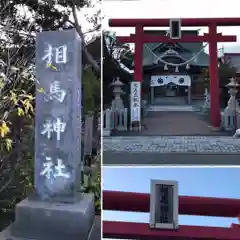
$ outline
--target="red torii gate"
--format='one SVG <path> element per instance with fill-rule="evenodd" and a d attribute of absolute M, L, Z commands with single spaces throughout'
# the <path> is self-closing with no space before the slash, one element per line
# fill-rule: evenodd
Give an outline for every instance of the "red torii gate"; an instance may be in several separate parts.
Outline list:
<path fill-rule="evenodd" d="M 134 66 L 134 80 L 142 82 L 142 70 L 143 48 L 143 43 L 158 42 L 168 43 L 185 42 L 209 42 L 210 68 L 210 85 L 211 107 L 210 111 L 211 123 L 212 127 L 218 129 L 220 126 L 220 116 L 219 93 L 218 67 L 217 44 L 219 42 L 236 42 L 236 36 L 224 36 L 217 32 L 217 26 L 240 26 L 240 18 L 205 18 L 201 19 L 197 18 L 185 18 L 181 19 L 181 26 L 195 27 L 193 26 L 208 27 L 209 29 L 209 33 L 202 36 L 182 36 L 181 39 L 172 40 L 167 36 L 152 36 L 148 34 L 144 34 L 144 27 L 164 27 L 169 26 L 170 19 L 109 19 L 109 26 L 116 27 L 135 27 L 135 34 L 131 34 L 130 36 L 118 37 L 117 38 L 120 42 L 125 43 L 135 43 Z"/>
<path fill-rule="evenodd" d="M 236 224 L 232 224 L 231 227 L 219 227 L 185 226 L 180 226 L 178 230 L 170 230 L 150 229 L 149 224 L 143 223 L 139 223 L 103 221 L 103 237 L 106 238 L 131 239 L 158 239 L 162 238 L 167 239 L 178 239 L 190 240 L 194 239 L 203 240 L 211 240 L 215 239 L 222 240 L 240 240 L 240 225 Z M 229 217 L 237 217 L 240 213 L 240 199 L 209 198 L 205 197 L 179 196 L 179 214 L 202 216 Z M 150 204 L 150 194 L 113 191 L 103 191 L 103 209 L 106 210 L 128 211 L 135 212 L 149 212 Z"/>

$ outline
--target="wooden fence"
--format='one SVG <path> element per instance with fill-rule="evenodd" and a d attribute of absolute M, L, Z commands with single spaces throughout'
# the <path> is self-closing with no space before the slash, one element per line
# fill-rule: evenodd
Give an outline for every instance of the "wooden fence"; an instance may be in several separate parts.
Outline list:
<path fill-rule="evenodd" d="M 85 116 L 82 123 L 82 140 L 83 138 L 82 145 L 82 165 L 81 170 L 83 174 L 82 175 L 82 184 L 86 184 L 86 181 L 89 181 L 89 179 L 84 179 L 84 174 L 87 175 L 94 175 L 96 170 L 95 168 L 97 157 L 98 154 L 100 157 L 101 141 L 101 132 L 100 117 L 100 113 L 93 115 Z"/>

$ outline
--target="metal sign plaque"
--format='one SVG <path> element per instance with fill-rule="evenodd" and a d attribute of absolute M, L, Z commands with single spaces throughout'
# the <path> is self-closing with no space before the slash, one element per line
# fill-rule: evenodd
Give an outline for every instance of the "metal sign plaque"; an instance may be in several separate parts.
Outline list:
<path fill-rule="evenodd" d="M 181 19 L 170 19 L 169 26 L 170 24 L 170 38 L 173 39 L 181 39 Z"/>
<path fill-rule="evenodd" d="M 150 226 L 151 228 L 174 229 L 178 228 L 178 182 L 174 181 L 151 180 L 151 184 L 150 207 Z"/>

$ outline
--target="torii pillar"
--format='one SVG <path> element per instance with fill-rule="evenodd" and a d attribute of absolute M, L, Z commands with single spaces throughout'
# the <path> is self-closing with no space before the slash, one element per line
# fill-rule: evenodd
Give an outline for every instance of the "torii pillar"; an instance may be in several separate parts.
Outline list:
<path fill-rule="evenodd" d="M 143 56 L 143 48 L 144 42 L 142 41 L 144 34 L 143 26 L 139 24 L 140 25 L 136 25 L 135 32 L 135 33 L 138 37 L 135 42 L 134 62 L 134 80 L 142 83 L 143 81 L 143 70 L 142 66 Z M 139 67 L 140 66 L 142 67 Z"/>
<path fill-rule="evenodd" d="M 217 39 L 217 26 L 214 22 L 209 25 L 209 34 L 211 38 L 209 42 L 209 46 L 210 66 L 210 72 L 209 70 L 210 76 L 210 117 L 212 126 L 212 130 L 220 128 L 221 121 L 219 95 L 219 82 L 218 61 L 218 51 L 216 37 Z"/>
<path fill-rule="evenodd" d="M 219 92 L 218 60 L 217 47 L 217 42 L 236 42 L 236 36 L 223 36 L 217 33 L 217 26 L 240 26 L 240 18 L 201 18 L 203 19 L 194 18 L 186 19 L 181 19 L 181 25 L 189 27 L 209 27 L 209 33 L 202 36 L 184 36 L 180 39 L 174 40 L 166 36 L 152 36 L 148 34 L 144 34 L 143 27 L 164 27 L 169 26 L 170 19 L 109 19 L 109 26 L 116 27 L 135 27 L 135 35 L 128 36 L 122 37 L 117 37 L 120 42 L 127 43 L 135 43 L 134 66 L 134 80 L 142 82 L 142 71 L 143 49 L 143 44 L 153 42 L 163 42 L 167 43 L 172 42 L 172 43 L 181 42 L 209 42 L 210 67 L 210 85 L 211 107 L 210 111 L 211 123 L 212 129 L 219 129 L 221 120 L 220 115 Z"/>

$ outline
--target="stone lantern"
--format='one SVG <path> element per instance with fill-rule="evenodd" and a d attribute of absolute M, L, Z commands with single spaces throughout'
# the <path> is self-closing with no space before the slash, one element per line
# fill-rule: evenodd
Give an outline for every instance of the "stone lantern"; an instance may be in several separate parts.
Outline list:
<path fill-rule="evenodd" d="M 237 95 L 239 85 L 235 79 L 236 78 L 231 78 L 229 83 L 225 86 L 229 89 L 228 92 L 230 94 L 230 98 L 229 99 L 227 108 L 231 109 L 233 111 L 237 111 L 239 110 L 239 106 L 237 101 L 236 98 L 236 93 Z"/>
<path fill-rule="evenodd" d="M 225 86 L 229 89 L 228 92 L 230 94 L 230 98 L 229 99 L 228 104 L 224 111 L 224 120 L 221 121 L 224 123 L 224 129 L 227 131 L 231 131 L 238 128 L 238 121 L 239 107 L 238 103 L 236 99 L 236 93 L 237 95 L 239 85 L 234 78 L 231 78 L 229 83 Z"/>
<path fill-rule="evenodd" d="M 125 85 L 119 80 L 119 77 L 117 77 L 117 78 L 111 85 L 111 86 L 113 89 L 114 98 L 112 102 L 111 109 L 114 110 L 120 110 L 124 109 L 123 100 L 122 102 L 121 95 L 125 94 L 123 90 L 122 91 L 122 87 Z"/>

